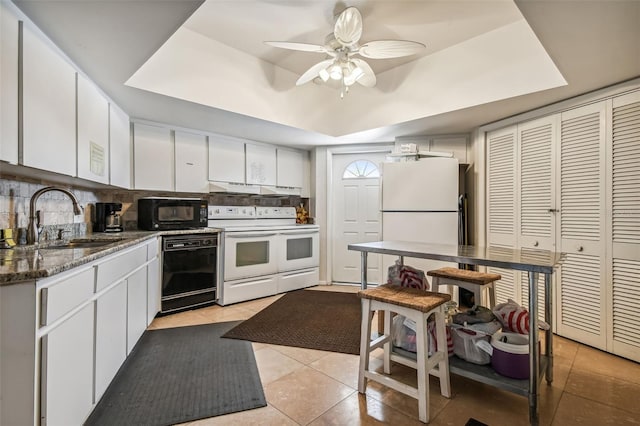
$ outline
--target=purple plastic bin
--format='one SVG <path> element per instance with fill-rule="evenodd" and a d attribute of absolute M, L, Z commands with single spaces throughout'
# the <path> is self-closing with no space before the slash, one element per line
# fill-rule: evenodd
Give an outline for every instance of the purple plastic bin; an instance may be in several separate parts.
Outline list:
<path fill-rule="evenodd" d="M 529 341 L 528 336 L 514 333 L 498 332 L 492 336 L 493 353 L 491 359 L 491 364 L 495 371 L 504 376 L 516 379 L 529 379 Z"/>

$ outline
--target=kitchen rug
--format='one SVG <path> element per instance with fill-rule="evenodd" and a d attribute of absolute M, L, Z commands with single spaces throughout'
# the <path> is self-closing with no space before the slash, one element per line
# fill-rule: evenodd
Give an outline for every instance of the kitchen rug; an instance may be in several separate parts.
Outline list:
<path fill-rule="evenodd" d="M 229 331 L 222 337 L 279 345 L 299 347 L 351 354 L 360 354 L 361 302 L 355 293 L 308 290 L 297 290 L 286 294 L 269 306 Z"/>
<path fill-rule="evenodd" d="M 221 336 L 240 322 L 229 322 L 146 331 L 143 335 L 117 374 L 85 424 L 93 426 L 104 425 L 169 425 L 266 406 L 265 399 L 251 343 L 237 340 L 221 339 Z"/>

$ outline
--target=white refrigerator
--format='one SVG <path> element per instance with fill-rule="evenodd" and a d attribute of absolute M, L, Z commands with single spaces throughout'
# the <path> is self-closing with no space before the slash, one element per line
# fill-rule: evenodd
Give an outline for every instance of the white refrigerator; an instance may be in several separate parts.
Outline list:
<path fill-rule="evenodd" d="M 436 157 L 422 159 L 418 161 L 382 163 L 381 195 L 382 217 L 382 239 L 455 245 L 458 245 L 458 228 L 459 224 L 458 203 L 458 159 Z M 412 258 L 405 258 L 405 264 L 418 268 L 425 272 L 445 266 L 457 266 L 450 263 Z M 388 267 L 394 263 L 397 257 L 383 256 L 382 280 L 386 281 Z"/>

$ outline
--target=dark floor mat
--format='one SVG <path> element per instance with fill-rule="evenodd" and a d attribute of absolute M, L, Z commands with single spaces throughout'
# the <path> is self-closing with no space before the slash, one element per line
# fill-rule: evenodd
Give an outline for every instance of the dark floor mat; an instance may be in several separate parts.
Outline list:
<path fill-rule="evenodd" d="M 286 294 L 266 308 L 223 335 L 225 337 L 279 345 L 299 347 L 351 354 L 359 354 L 360 346 L 361 303 L 356 294 L 313 290 L 299 290 Z"/>
<path fill-rule="evenodd" d="M 247 342 L 219 338 L 239 323 L 231 322 L 146 331 L 125 362 L 87 421 L 85 425 L 168 425 L 266 406 L 266 403 L 251 344 Z"/>

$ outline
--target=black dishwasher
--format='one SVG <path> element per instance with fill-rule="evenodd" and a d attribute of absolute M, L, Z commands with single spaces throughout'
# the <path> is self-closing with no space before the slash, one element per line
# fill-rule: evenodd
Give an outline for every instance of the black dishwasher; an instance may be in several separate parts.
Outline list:
<path fill-rule="evenodd" d="M 185 235 L 164 236 L 162 256 L 163 260 L 162 280 L 161 313 L 167 313 L 212 303 L 216 300 L 218 265 L 218 234 L 188 234 Z"/>

